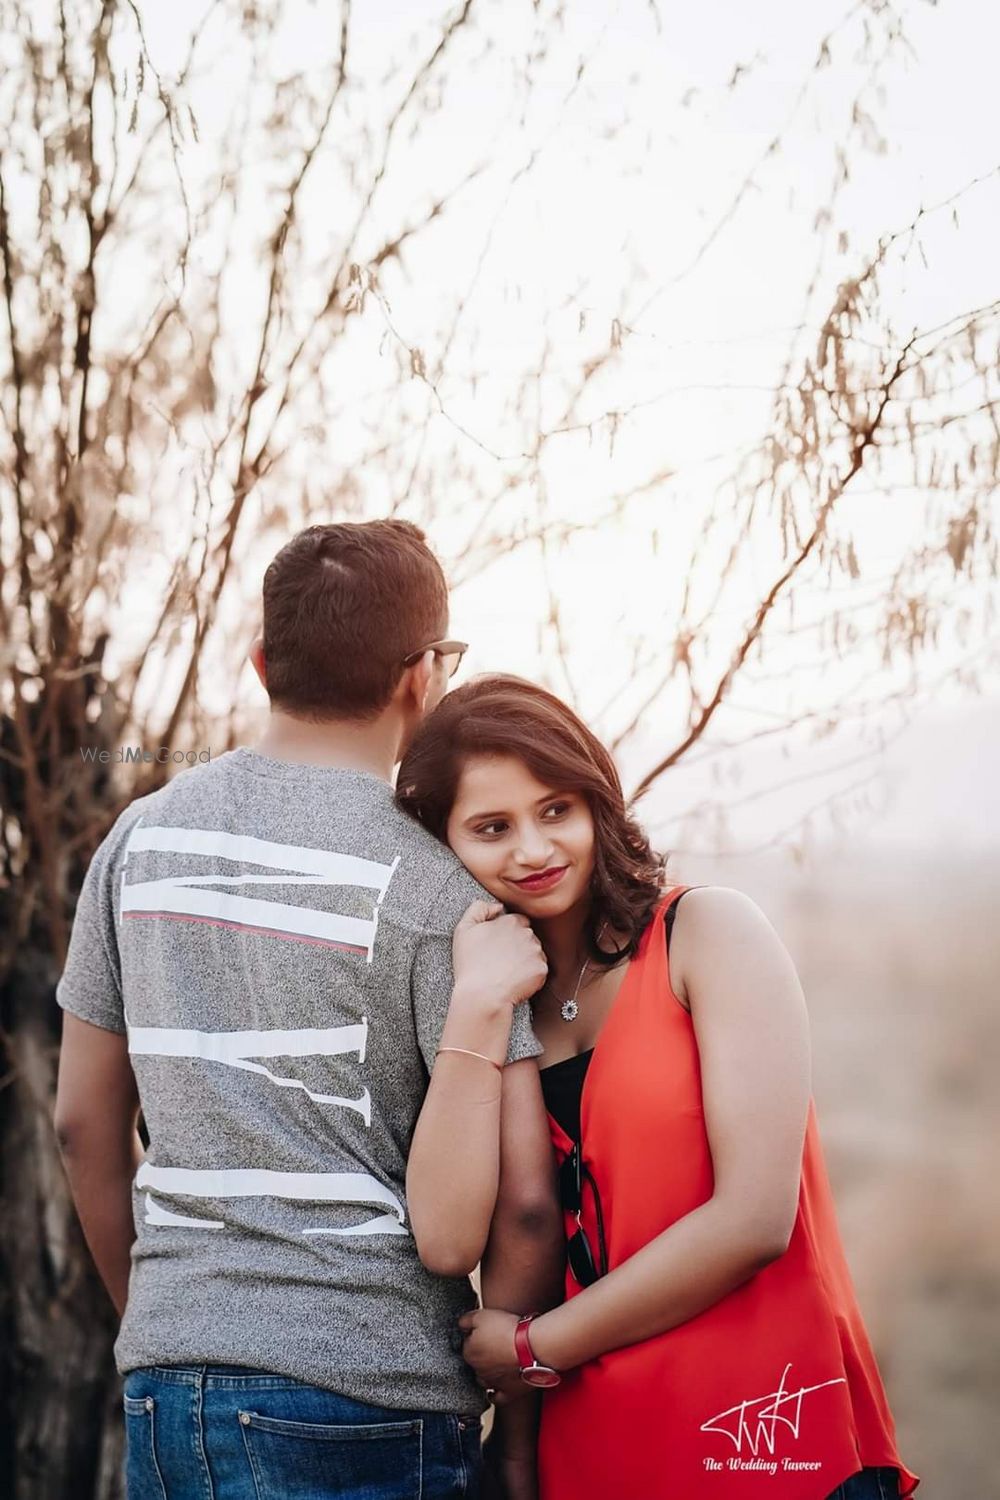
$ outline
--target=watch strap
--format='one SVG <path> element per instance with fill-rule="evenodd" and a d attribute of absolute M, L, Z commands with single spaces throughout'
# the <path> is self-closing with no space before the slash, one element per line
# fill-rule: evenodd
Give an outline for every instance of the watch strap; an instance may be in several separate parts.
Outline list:
<path fill-rule="evenodd" d="M 514 1335 L 514 1345 L 519 1367 L 522 1372 L 537 1363 L 530 1343 L 529 1326 L 536 1314 L 528 1314 L 521 1317 L 517 1323 Z"/>

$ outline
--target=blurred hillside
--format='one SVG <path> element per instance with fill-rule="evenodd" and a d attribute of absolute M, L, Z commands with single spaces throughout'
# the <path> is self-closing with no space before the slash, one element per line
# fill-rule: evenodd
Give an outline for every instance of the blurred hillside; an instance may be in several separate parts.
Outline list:
<path fill-rule="evenodd" d="M 686 882 L 736 885 L 757 900 L 783 936 L 799 966 L 810 1010 L 817 1108 L 850 1264 L 889 1391 L 904 1456 L 923 1478 L 922 1495 L 949 1500 L 980 1500 L 997 1490 L 990 1438 L 1000 1387 L 1000 1189 L 994 1161 L 1000 1134 L 1000 1097 L 994 1085 L 1000 1035 L 996 988 L 1000 967 L 1000 853 L 919 854 L 904 849 L 872 848 L 854 857 L 833 857 L 800 871 L 787 858 L 677 859 L 672 868 Z"/>

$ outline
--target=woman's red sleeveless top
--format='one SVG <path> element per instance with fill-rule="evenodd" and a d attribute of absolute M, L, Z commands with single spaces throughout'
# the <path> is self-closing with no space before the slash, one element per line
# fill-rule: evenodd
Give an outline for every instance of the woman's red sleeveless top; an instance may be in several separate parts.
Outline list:
<path fill-rule="evenodd" d="M 664 1334 L 610 1353 L 564 1376 L 563 1384 L 545 1396 L 539 1450 L 541 1500 L 745 1500 L 822 1500 L 862 1467 L 897 1466 L 904 1496 L 918 1483 L 897 1456 L 893 1422 L 847 1269 L 813 1113 L 810 1107 L 804 1150 L 799 1207 L 789 1247 L 781 1257 L 706 1311 Z M 698 1050 L 691 1018 L 671 990 L 663 915 L 684 887 L 671 891 L 644 935 L 602 1031 L 586 1077 L 581 1108 L 582 1150 L 601 1197 L 609 1270 L 619 1265 L 713 1194 L 713 1170 L 703 1113 Z M 583 1223 L 596 1258 L 598 1242 L 594 1195 L 584 1186 Z M 573 1144 L 550 1115 L 556 1155 L 562 1161 Z M 581 1290 L 567 1270 L 566 1297 Z M 574 1216 L 566 1214 L 567 1237 L 577 1229 Z"/>

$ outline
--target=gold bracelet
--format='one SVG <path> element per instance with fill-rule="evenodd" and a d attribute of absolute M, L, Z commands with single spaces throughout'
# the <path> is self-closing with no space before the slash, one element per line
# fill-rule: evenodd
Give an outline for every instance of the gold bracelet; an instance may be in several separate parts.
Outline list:
<path fill-rule="evenodd" d="M 451 1046 L 439 1047 L 436 1055 L 446 1052 L 459 1053 L 477 1058 L 487 1063 L 501 1073 L 503 1072 L 503 1065 L 497 1062 L 484 1054 L 464 1048 Z"/>

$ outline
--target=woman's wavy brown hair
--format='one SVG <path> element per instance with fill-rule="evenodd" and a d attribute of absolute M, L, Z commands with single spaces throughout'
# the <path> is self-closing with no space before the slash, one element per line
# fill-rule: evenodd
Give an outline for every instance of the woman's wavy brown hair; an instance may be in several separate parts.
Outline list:
<path fill-rule="evenodd" d="M 664 888 L 664 860 L 653 852 L 646 834 L 627 810 L 619 776 L 610 753 L 570 708 L 545 689 L 512 675 L 500 674 L 477 678 L 450 693 L 420 727 L 400 766 L 396 796 L 399 805 L 443 842 L 465 760 L 473 756 L 510 756 L 518 758 L 539 781 L 554 791 L 575 792 L 586 798 L 595 826 L 595 862 L 591 883 L 592 903 L 584 931 L 589 952 L 597 962 L 615 962 L 634 953 Z M 609 954 L 598 947 L 597 937 L 604 924 L 625 938 L 622 948 Z"/>

